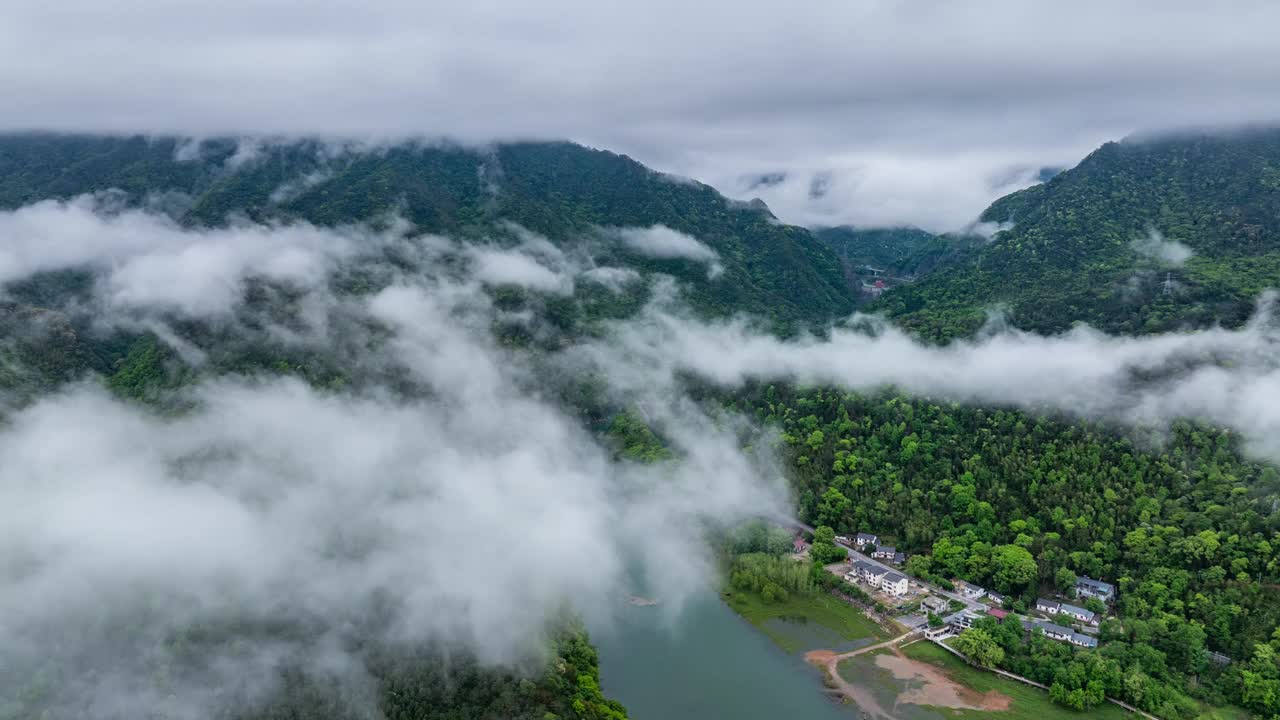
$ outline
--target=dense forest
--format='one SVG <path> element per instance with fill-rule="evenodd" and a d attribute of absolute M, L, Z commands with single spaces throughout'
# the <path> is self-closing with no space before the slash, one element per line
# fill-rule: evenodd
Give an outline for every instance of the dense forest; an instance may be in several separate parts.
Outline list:
<path fill-rule="evenodd" d="M 874 532 L 908 553 L 911 574 L 965 579 L 1010 595 L 1013 608 L 1024 612 L 1042 592 L 1071 587 L 1077 574 L 1113 581 L 1119 588 L 1118 619 L 1102 625 L 1107 671 L 1139 672 L 1142 681 L 1126 697 L 1166 718 L 1193 717 L 1189 696 L 1246 704 L 1261 712 L 1275 712 L 1274 700 L 1257 701 L 1248 690 L 1251 658 L 1267 652 L 1280 624 L 1280 564 L 1275 549 L 1280 543 L 1280 477 L 1275 468 L 1243 461 L 1230 433 L 1188 423 L 1178 424 L 1167 437 L 1129 438 L 1108 427 L 1030 415 L 1014 410 L 974 408 L 888 394 L 874 397 L 822 390 L 800 391 L 770 386 L 740 396 L 733 405 L 781 428 L 803 518 L 843 533 Z M 1060 662 L 1072 655 L 1070 647 L 1057 643 L 1026 650 Z M 1224 671 L 1210 663 L 1210 649 L 1238 659 Z M 1029 661 L 1010 650 L 1008 659 L 1023 671 Z M 1055 675 L 1047 659 L 1031 677 Z M 1263 662 L 1273 683 L 1280 667 Z"/>
<path fill-rule="evenodd" d="M 1003 310 L 1015 326 L 1039 332 L 1058 332 L 1082 321 L 1112 333 L 1147 333 L 1213 324 L 1240 325 L 1248 316 L 1260 291 L 1280 285 L 1280 130 L 1255 130 L 1226 134 L 1144 138 L 1105 144 L 1075 167 L 1045 182 L 996 201 L 982 216 L 983 221 L 1009 224 L 982 249 L 920 282 L 886 294 L 877 306 L 903 325 L 935 340 L 970 334 L 983 323 L 990 309 Z M 1144 242 L 1153 236 L 1163 243 Z"/>

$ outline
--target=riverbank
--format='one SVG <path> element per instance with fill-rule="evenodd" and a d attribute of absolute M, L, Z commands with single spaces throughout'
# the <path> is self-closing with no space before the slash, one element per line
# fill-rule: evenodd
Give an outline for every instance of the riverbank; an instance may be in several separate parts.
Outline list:
<path fill-rule="evenodd" d="M 758 594 L 741 591 L 724 591 L 720 596 L 728 606 L 789 653 L 798 653 L 819 648 L 824 648 L 842 651 L 883 641 L 892 637 L 892 633 L 870 619 L 859 609 L 830 594 L 793 595 L 782 601 L 766 602 Z"/>

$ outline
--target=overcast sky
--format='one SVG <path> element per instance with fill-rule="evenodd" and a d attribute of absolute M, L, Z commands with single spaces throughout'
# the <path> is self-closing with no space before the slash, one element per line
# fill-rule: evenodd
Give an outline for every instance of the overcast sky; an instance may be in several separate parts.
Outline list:
<path fill-rule="evenodd" d="M 842 0 L 801 3 L 651 0 L 626 4 L 593 0 L 439 2 L 330 0 L 301 8 L 281 0 L 186 1 L 17 0 L 0 5 L 0 84 L 6 101 L 0 127 L 86 130 L 451 136 L 471 140 L 562 136 L 627 153 L 662 170 L 695 176 L 734 195 L 763 197 L 783 219 L 810 224 L 916 223 L 935 230 L 963 226 L 994 197 L 1029 181 L 1039 167 L 1072 164 L 1099 143 L 1143 129 L 1280 121 L 1280 50 L 1275 41 L 1280 4 L 1265 0 L 1220 4 L 1182 1 L 1035 3 L 1001 0 L 962 3 Z M 769 173 L 780 183 L 752 188 L 753 178 Z"/>

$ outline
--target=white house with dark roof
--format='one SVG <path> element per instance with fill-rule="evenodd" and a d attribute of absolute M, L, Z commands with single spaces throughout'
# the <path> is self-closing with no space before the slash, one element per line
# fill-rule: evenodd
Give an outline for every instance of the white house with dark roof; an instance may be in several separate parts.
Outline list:
<path fill-rule="evenodd" d="M 883 560 L 893 560 L 897 552 L 896 548 L 894 546 L 880 545 L 871 554 L 872 558 Z"/>
<path fill-rule="evenodd" d="M 1038 630 L 1051 639 L 1062 641 L 1067 641 L 1075 634 L 1074 630 L 1058 625 L 1051 623 L 1039 621 L 1030 621 L 1027 628 L 1033 633 Z"/>
<path fill-rule="evenodd" d="M 985 589 L 962 580 L 956 580 L 953 584 L 959 594 L 963 597 L 975 600 L 984 596 L 987 592 Z"/>
<path fill-rule="evenodd" d="M 1080 633 L 1073 633 L 1071 637 L 1067 640 L 1072 644 L 1080 647 L 1091 648 L 1096 648 L 1098 644 L 1097 639 L 1091 636 Z"/>
<path fill-rule="evenodd" d="M 854 580 L 868 583 L 877 588 L 881 579 L 888 571 L 874 564 L 864 560 L 855 560 L 852 563 L 850 572 L 845 576 Z"/>
<path fill-rule="evenodd" d="M 908 592 L 908 579 L 902 574 L 882 568 L 864 560 L 857 560 L 852 563 L 852 569 L 846 574 L 846 578 L 857 581 L 861 581 L 874 588 L 896 597 L 901 597 Z"/>
<path fill-rule="evenodd" d="M 1058 613 L 1061 607 L 1061 603 L 1051 600 L 1043 598 L 1040 598 L 1036 600 L 1035 611 L 1053 615 Z"/>
<path fill-rule="evenodd" d="M 909 585 L 907 577 L 899 573 L 890 571 L 881 577 L 880 585 L 880 589 L 885 592 L 896 597 L 900 597 L 907 594 Z"/>
<path fill-rule="evenodd" d="M 1110 602 L 1114 597 L 1115 593 L 1115 589 L 1114 585 L 1102 581 L 1094 580 L 1085 576 L 1081 576 L 1076 579 L 1075 588 L 1077 596 L 1086 598 L 1091 597 L 1097 598 L 1105 602 Z"/>
<path fill-rule="evenodd" d="M 858 533 L 855 538 L 853 544 L 859 549 L 869 545 L 878 547 L 879 539 L 877 535 L 868 533 Z"/>
<path fill-rule="evenodd" d="M 1068 616 L 1078 621 L 1091 624 L 1096 622 L 1096 617 L 1095 613 L 1089 610 L 1065 603 L 1059 603 L 1058 614 Z"/>
<path fill-rule="evenodd" d="M 1096 648 L 1098 643 L 1097 639 L 1093 637 L 1056 624 L 1034 620 L 1024 620 L 1023 624 L 1026 629 L 1033 634 L 1038 630 L 1050 639 L 1063 642 L 1067 642 L 1078 647 L 1091 648 Z"/>

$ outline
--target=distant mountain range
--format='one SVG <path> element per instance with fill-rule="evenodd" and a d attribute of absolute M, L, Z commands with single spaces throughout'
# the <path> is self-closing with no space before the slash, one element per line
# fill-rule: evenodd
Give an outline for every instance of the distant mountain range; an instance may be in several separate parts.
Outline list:
<path fill-rule="evenodd" d="M 411 221 L 419 230 L 477 239 L 509 235 L 509 222 L 543 235 L 562 247 L 573 246 L 602 228 L 639 228 L 661 225 L 692 237 L 716 251 L 721 272 L 710 278 L 703 264 L 685 259 L 646 256 L 616 243 L 601 243 L 599 260 L 648 273 L 661 272 L 679 278 L 695 308 L 718 316 L 744 310 L 784 326 L 833 319 L 850 311 L 854 299 L 834 254 L 805 229 L 781 224 L 760 204 L 744 204 L 726 198 L 709 186 L 655 172 L 627 157 L 566 142 L 501 144 L 484 147 L 412 143 L 375 147 L 330 144 L 311 140 L 257 143 L 233 139 L 193 141 L 169 137 L 121 137 L 15 134 L 0 137 L 0 208 L 13 208 L 47 198 L 69 198 L 87 193 L 120 191 L 130 204 L 160 203 L 187 225 L 219 225 L 236 216 L 258 221 L 304 220 L 324 227 L 373 221 L 396 215 Z"/>

